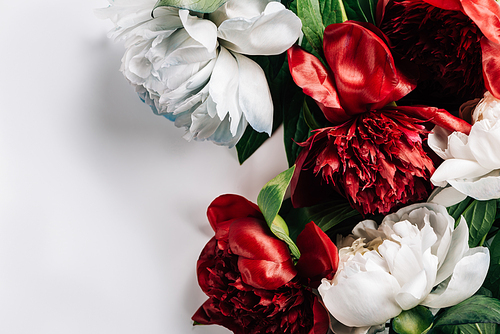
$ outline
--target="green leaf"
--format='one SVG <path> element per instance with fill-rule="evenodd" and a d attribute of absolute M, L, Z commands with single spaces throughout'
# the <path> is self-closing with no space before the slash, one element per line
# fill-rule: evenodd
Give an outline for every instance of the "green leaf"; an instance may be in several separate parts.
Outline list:
<path fill-rule="evenodd" d="M 377 0 L 358 0 L 358 3 L 364 15 L 367 19 L 367 22 L 369 22 L 375 25 L 376 25 L 376 14 Z"/>
<path fill-rule="evenodd" d="M 460 303 L 450 308 L 437 317 L 434 322 L 434 328 L 443 326 L 482 323 L 491 323 L 500 324 L 500 301 L 497 299 L 480 295 L 475 295 Z"/>
<path fill-rule="evenodd" d="M 320 0 L 320 5 L 322 17 L 323 25 L 326 27 L 331 24 L 340 23 L 347 21 L 348 19 L 344 5 L 341 0 Z"/>
<path fill-rule="evenodd" d="M 309 220 L 314 221 L 317 226 L 322 230 L 326 232 L 335 226 L 352 217 L 359 216 L 360 220 L 361 218 L 359 212 L 352 208 L 347 201 L 343 202 L 335 201 L 330 201 L 312 206 L 305 209 Z"/>
<path fill-rule="evenodd" d="M 392 322 L 392 327 L 395 332 L 401 334 L 419 334 L 426 333 L 432 325 L 433 320 L 434 318 L 431 311 L 425 307 L 421 306 L 416 306 L 415 308 L 405 311 L 404 311 L 394 318 Z"/>
<path fill-rule="evenodd" d="M 195 12 L 204 13 L 212 13 L 226 2 L 228 0 L 159 0 L 154 6 L 153 10 L 159 7 L 165 7 L 163 6 L 173 7 L 181 9 L 187 9 Z"/>
<path fill-rule="evenodd" d="M 257 203 L 268 225 L 275 236 L 287 243 L 293 257 L 296 259 L 300 258 L 300 253 L 297 247 L 293 241 L 289 236 L 288 228 L 285 222 L 278 214 L 279 211 L 282 205 L 283 199 L 294 172 L 295 166 L 292 167 L 281 173 L 265 185 L 260 192 L 257 198 Z"/>
<path fill-rule="evenodd" d="M 469 226 L 469 247 L 475 247 L 484 241 L 484 239 L 488 233 L 495 219 L 496 211 L 496 200 L 480 201 L 474 200 L 467 208 L 463 213 L 463 215 Z"/>
<path fill-rule="evenodd" d="M 344 0 L 344 4 L 346 13 L 349 20 L 352 20 L 360 22 L 368 22 L 368 20 L 362 10 L 359 4 L 358 0 Z"/>
<path fill-rule="evenodd" d="M 310 134 L 310 130 L 305 120 L 302 108 L 305 96 L 302 92 L 300 88 L 294 86 L 293 91 L 295 94 L 291 96 L 290 100 L 291 102 L 288 109 L 283 112 L 284 138 L 284 144 L 288 162 L 290 166 L 294 165 L 299 153 L 302 148 L 297 144 L 306 141 Z"/>
<path fill-rule="evenodd" d="M 345 22 L 348 18 L 342 0 L 297 0 L 297 14 L 302 22 L 302 30 L 306 38 L 315 51 L 322 56 L 323 40 L 323 34 L 326 26 L 331 24 Z"/>
<path fill-rule="evenodd" d="M 477 323 L 473 324 L 469 324 L 452 326 L 444 326 L 440 328 L 440 332 L 444 334 L 496 334 L 498 325 L 493 323 Z"/>
<path fill-rule="evenodd" d="M 273 179 L 268 182 L 261 190 L 259 194 L 257 199 L 257 203 L 268 225 L 271 226 L 281 207 L 286 190 L 290 182 L 294 171 L 296 166 L 292 166 L 292 167 L 285 171 L 281 173 Z"/>
<path fill-rule="evenodd" d="M 314 49 L 321 54 L 322 50 L 323 33 L 325 29 L 322 18 L 321 13 L 319 0 L 297 0 L 297 13 L 302 22 L 302 30 L 306 38 Z"/>
<path fill-rule="evenodd" d="M 304 99 L 303 107 L 304 119 L 309 128 L 314 130 L 320 128 L 320 126 L 316 121 L 311 111 L 308 106 L 308 102 L 307 104 L 308 98 Z"/>
<path fill-rule="evenodd" d="M 277 215 L 270 226 L 270 228 L 274 235 L 276 236 L 287 244 L 293 257 L 298 260 L 301 254 L 298 248 L 292 239 L 290 238 L 288 228 L 284 220 L 278 215 Z"/>
<path fill-rule="evenodd" d="M 500 233 L 497 233 L 491 243 L 489 247 L 490 255 L 490 265 L 488 273 L 484 283 L 484 286 L 490 290 L 495 298 L 500 299 Z"/>
<path fill-rule="evenodd" d="M 448 213 L 454 218 L 457 224 L 460 217 L 468 206 L 472 200 L 472 198 L 468 197 L 467 198 L 459 203 L 456 204 L 447 208 Z"/>

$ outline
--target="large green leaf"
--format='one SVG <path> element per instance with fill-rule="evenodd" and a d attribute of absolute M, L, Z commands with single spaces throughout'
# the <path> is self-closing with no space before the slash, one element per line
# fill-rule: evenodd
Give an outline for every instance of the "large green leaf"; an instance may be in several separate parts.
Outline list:
<path fill-rule="evenodd" d="M 475 247 L 483 242 L 494 222 L 496 214 L 496 206 L 497 208 L 496 200 L 482 201 L 474 200 L 463 213 L 463 215 L 469 226 L 469 247 Z"/>
<path fill-rule="evenodd" d="M 490 290 L 495 298 L 500 299 L 500 233 L 497 233 L 489 247 L 490 255 L 490 267 L 486 278 L 484 284 L 484 286 Z"/>
<path fill-rule="evenodd" d="M 322 18 L 321 13 L 319 0 L 297 0 L 297 13 L 302 22 L 302 30 L 306 38 L 314 49 L 318 52 L 322 54 L 322 49 L 323 33 L 325 29 Z"/>
<path fill-rule="evenodd" d="M 261 190 L 257 198 L 257 203 L 268 225 L 273 233 L 280 239 L 287 243 L 293 256 L 297 259 L 300 257 L 300 253 L 297 247 L 289 236 L 288 228 L 285 222 L 278 214 L 279 211 L 282 205 L 283 199 L 294 172 L 295 166 L 292 167 L 281 173 L 265 185 Z"/>
<path fill-rule="evenodd" d="M 468 197 L 467 198 L 459 203 L 456 204 L 447 208 L 448 213 L 454 218 L 457 223 L 458 223 L 460 217 L 468 206 L 472 200 L 472 198 Z"/>
<path fill-rule="evenodd" d="M 288 109 L 283 112 L 284 139 L 284 143 L 287 159 L 290 166 L 294 165 L 299 153 L 302 148 L 297 144 L 306 141 L 310 134 L 310 130 L 305 120 L 302 108 L 305 96 L 302 92 L 300 88 L 294 86 L 290 92 L 295 94 L 290 96 L 290 104 Z"/>
<path fill-rule="evenodd" d="M 434 318 L 431 311 L 425 307 L 421 306 L 416 306 L 415 308 L 405 311 L 404 311 L 392 320 L 392 327 L 395 332 L 399 334 L 419 334 L 426 333 L 431 326 Z"/>
<path fill-rule="evenodd" d="M 440 333 L 447 334 L 496 334 L 497 332 L 498 325 L 493 323 L 475 323 L 473 324 L 469 324 L 450 326 L 444 326 L 439 329 Z"/>
<path fill-rule="evenodd" d="M 204 13 L 211 13 L 224 4 L 228 0 L 159 0 L 155 5 L 153 10 L 159 7 L 173 7 L 183 9 L 187 9 L 195 12 Z"/>
<path fill-rule="evenodd" d="M 346 10 L 342 1 L 340 0 L 320 0 L 320 5 L 322 17 L 323 24 L 325 28 L 326 27 L 331 24 L 340 23 L 344 22 L 348 20 L 348 18 L 346 14 Z"/>
<path fill-rule="evenodd" d="M 315 222 L 315 224 L 325 232 L 346 220 L 352 217 L 359 216 L 359 219 L 361 219 L 359 212 L 355 210 L 351 207 L 347 201 L 343 201 L 333 200 L 335 201 L 330 201 L 319 204 L 306 208 L 305 209 L 309 220 Z"/>
<path fill-rule="evenodd" d="M 481 323 L 489 323 L 500 324 L 500 301 L 497 299 L 481 295 L 475 295 L 460 303 L 450 308 L 437 317 L 434 322 L 434 328 L 443 326 L 458 325 Z"/>

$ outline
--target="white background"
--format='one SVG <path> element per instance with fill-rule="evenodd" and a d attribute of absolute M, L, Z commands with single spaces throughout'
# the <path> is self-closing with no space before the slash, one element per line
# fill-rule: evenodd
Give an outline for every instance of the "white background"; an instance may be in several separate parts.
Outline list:
<path fill-rule="evenodd" d="M 184 132 L 162 117 L 156 116 L 143 104 L 118 70 L 124 45 L 109 40 L 105 35 L 112 25 L 95 17 L 92 9 L 107 6 L 106 0 L 0 0 L 0 333 L 46 334 L 113 333 L 177 334 L 190 333 L 229 333 L 219 326 L 192 327 L 190 317 L 206 298 L 197 285 L 195 273 L 196 260 L 203 246 L 213 235 L 205 216 L 206 208 L 213 199 L 222 193 L 238 193 L 255 202 L 259 189 L 270 179 L 287 167 L 280 133 L 243 166 L 238 165 L 235 151 L 204 142 L 187 142 L 181 138 Z"/>

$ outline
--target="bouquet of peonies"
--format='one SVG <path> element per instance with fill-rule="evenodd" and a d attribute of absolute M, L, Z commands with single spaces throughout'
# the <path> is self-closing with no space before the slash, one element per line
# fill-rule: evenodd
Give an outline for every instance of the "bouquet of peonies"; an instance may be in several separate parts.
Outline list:
<path fill-rule="evenodd" d="M 126 49 L 120 70 L 154 112 L 185 128 L 187 140 L 207 140 L 230 147 L 235 146 L 241 164 L 282 124 L 285 147 L 290 168 L 263 186 L 255 204 L 238 195 L 221 195 L 211 203 L 206 214 L 215 234 L 202 251 L 197 264 L 198 283 L 209 298 L 193 316 L 194 324 L 219 324 L 236 333 L 356 334 L 381 332 L 405 334 L 432 333 L 466 334 L 471 333 L 500 334 L 500 111 L 500 3 L 492 0 L 203 0 L 110 0 L 110 6 L 97 12 L 103 17 L 112 19 L 116 27 L 110 35 L 124 40 Z"/>

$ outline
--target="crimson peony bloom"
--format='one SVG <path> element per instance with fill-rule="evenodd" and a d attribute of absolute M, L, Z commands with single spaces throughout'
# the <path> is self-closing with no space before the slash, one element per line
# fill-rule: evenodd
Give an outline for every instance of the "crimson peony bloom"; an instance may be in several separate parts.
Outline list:
<path fill-rule="evenodd" d="M 458 105 L 468 100 L 481 97 L 486 90 L 490 91 L 495 97 L 500 98 L 500 18 L 500 4 L 493 0 L 379 0 L 378 5 L 378 18 L 380 27 L 390 40 L 394 51 L 406 59 L 416 63 L 420 69 L 420 75 L 417 99 L 429 97 L 437 101 L 443 101 L 446 95 Z"/>
<path fill-rule="evenodd" d="M 336 247 L 326 235 L 312 223 L 308 224 L 298 239 L 297 245 L 303 254 L 296 270 L 286 244 L 271 233 L 261 213 L 256 205 L 237 195 L 222 195 L 213 201 L 208 209 L 207 215 L 216 235 L 204 247 L 197 264 L 198 284 L 210 298 L 197 310 L 192 319 L 199 324 L 219 324 L 238 334 L 255 333 L 325 334 L 328 330 L 329 324 L 328 314 L 315 295 L 303 285 L 309 283 L 319 285 L 318 276 L 331 277 L 337 271 L 338 255 Z M 316 261 L 306 261 L 314 256 L 311 252 L 316 254 Z"/>
<path fill-rule="evenodd" d="M 396 107 L 389 104 L 407 95 L 416 84 L 397 68 L 382 32 L 371 24 L 348 21 L 343 23 L 330 25 L 325 29 L 323 47 L 326 60 L 330 68 L 326 68 L 318 59 L 296 45 L 288 50 L 290 71 L 295 82 L 308 95 L 315 99 L 328 121 L 333 123 L 333 127 L 319 130 L 305 142 L 297 160 L 295 172 L 291 182 L 292 202 L 296 207 L 313 205 L 335 191 L 347 197 L 353 207 L 364 214 L 379 212 L 386 213 L 399 206 L 426 198 L 430 187 L 429 178 L 434 170 L 433 164 L 422 148 L 422 142 L 427 133 L 421 123 L 429 121 L 442 127 L 466 133 L 470 132 L 470 124 L 451 115 L 444 110 L 431 107 L 415 106 Z"/>

